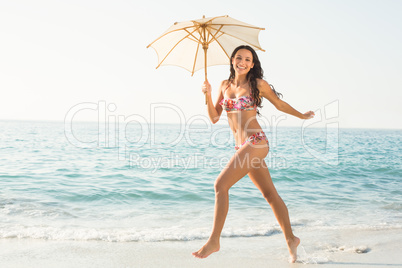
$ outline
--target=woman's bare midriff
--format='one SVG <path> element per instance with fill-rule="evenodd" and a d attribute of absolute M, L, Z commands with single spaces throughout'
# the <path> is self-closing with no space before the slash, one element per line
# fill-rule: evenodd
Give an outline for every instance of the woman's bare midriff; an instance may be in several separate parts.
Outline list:
<path fill-rule="evenodd" d="M 238 111 L 228 112 L 227 115 L 230 127 L 233 133 L 235 140 L 236 144 L 241 144 L 250 136 L 258 132 L 262 131 L 261 127 L 256 119 L 256 111 Z"/>

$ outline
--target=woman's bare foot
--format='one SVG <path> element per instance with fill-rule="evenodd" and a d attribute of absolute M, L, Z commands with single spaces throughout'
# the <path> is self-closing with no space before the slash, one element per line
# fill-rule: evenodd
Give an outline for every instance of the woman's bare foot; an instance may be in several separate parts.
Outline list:
<path fill-rule="evenodd" d="M 290 255 L 289 261 L 292 263 L 295 263 L 297 259 L 297 248 L 300 243 L 300 239 L 298 237 L 294 236 L 293 238 L 288 240 L 287 242 Z"/>
<path fill-rule="evenodd" d="M 206 244 L 199 250 L 197 251 L 192 253 L 192 255 L 198 258 L 205 258 L 209 256 L 211 254 L 215 252 L 219 251 L 220 248 L 219 241 L 217 242 L 210 240 L 208 240 Z"/>

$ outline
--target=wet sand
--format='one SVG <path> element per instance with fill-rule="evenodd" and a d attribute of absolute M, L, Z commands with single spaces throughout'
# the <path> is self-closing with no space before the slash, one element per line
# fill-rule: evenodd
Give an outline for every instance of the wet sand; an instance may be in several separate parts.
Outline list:
<path fill-rule="evenodd" d="M 93 241 L 49 241 L 30 239 L 0 239 L 0 259 L 1 267 L 162 267 L 317 267 L 328 267 L 332 268 L 341 267 L 402 267 L 402 256 L 400 252 L 402 245 L 402 229 L 382 230 L 328 230 L 324 231 L 304 230 L 296 230 L 296 234 L 303 240 L 299 248 L 299 263 L 291 264 L 287 262 L 287 249 L 282 234 L 278 234 L 266 237 L 256 237 L 222 238 L 220 251 L 202 260 L 194 258 L 190 253 L 201 247 L 205 241 L 198 240 L 190 241 L 136 242 L 121 243 Z"/>

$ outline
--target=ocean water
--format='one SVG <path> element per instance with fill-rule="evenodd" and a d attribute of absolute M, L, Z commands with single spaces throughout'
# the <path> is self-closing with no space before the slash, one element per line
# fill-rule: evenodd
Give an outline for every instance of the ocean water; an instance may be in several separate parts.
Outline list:
<path fill-rule="evenodd" d="M 234 143 L 228 126 L 218 125 L 187 128 L 179 125 L 156 125 L 148 128 L 137 124 L 107 125 L 94 123 L 32 122 L 2 121 L 0 127 L 0 239 L 13 238 L 27 238 L 51 240 L 93 240 L 118 242 L 159 241 L 183 241 L 208 238 L 211 229 L 214 204 L 214 180 L 234 152 Z M 264 129 L 270 141 L 270 152 L 266 159 L 276 188 L 288 207 L 294 231 L 305 229 L 324 230 L 329 229 L 387 229 L 402 228 L 402 205 L 401 130 L 290 128 Z M 269 206 L 260 193 L 246 175 L 230 191 L 230 210 L 222 235 L 227 237 L 269 236 L 279 233 L 280 229 Z"/>

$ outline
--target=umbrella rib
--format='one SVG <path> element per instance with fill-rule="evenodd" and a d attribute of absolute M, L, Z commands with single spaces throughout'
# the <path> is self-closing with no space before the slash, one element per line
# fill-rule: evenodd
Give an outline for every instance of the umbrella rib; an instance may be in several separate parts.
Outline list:
<path fill-rule="evenodd" d="M 191 73 L 192 77 L 193 76 L 197 59 L 198 52 L 200 44 L 201 44 L 200 40 L 196 39 L 198 38 L 192 34 L 194 33 L 190 33 L 187 29 L 184 29 L 185 31 L 189 33 L 189 35 L 191 35 L 194 39 L 189 38 L 189 40 L 195 41 L 197 43 L 197 47 L 195 55 L 193 67 Z M 199 27 L 195 30 L 198 30 L 200 32 L 200 27 Z M 201 38 L 202 37 L 200 33 L 200 38 L 201 40 Z"/>
<path fill-rule="evenodd" d="M 187 30 L 189 28 L 191 28 L 196 27 L 197 30 L 197 28 L 198 27 L 193 25 L 191 26 L 180 28 L 173 30 L 170 31 L 163 34 L 148 45 L 147 48 L 148 48 L 154 43 L 163 37 L 171 33 L 178 31 Z"/>
<path fill-rule="evenodd" d="M 215 36 L 219 33 L 222 33 L 221 30 L 223 26 L 222 24 L 219 29 L 215 29 L 211 27 L 213 29 L 216 31 L 216 32 L 213 36 L 208 27 L 206 28 L 207 30 L 211 35 L 212 36 L 211 41 L 208 42 L 209 45 L 212 41 L 213 43 L 213 40 L 216 40 Z"/>
<path fill-rule="evenodd" d="M 189 34 L 188 34 L 175 44 L 171 49 L 161 61 L 156 68 L 160 67 L 161 65 L 164 61 L 170 54 L 173 50 L 178 44 L 189 36 Z M 197 28 L 193 31 L 193 32 L 197 30 Z"/>
<path fill-rule="evenodd" d="M 204 39 L 206 38 L 205 35 L 203 39 L 202 30 L 200 26 L 198 29 L 197 29 L 200 36 L 199 41 L 201 43 L 206 40 Z"/>
<path fill-rule="evenodd" d="M 188 39 L 194 42 L 198 43 L 198 40 L 188 37 Z"/>
<path fill-rule="evenodd" d="M 211 42 L 208 43 L 214 42 L 213 41 L 214 39 L 224 52 L 228 58 L 229 60 L 230 58 L 230 57 L 227 53 L 226 51 L 221 44 L 215 37 L 216 36 L 212 36 Z M 215 35 L 217 35 L 218 32 L 222 33 L 222 34 L 224 33 L 220 32 L 220 29 L 224 26 L 221 26 L 221 27 L 217 32 Z M 208 27 L 206 28 L 208 32 L 210 32 L 208 28 Z"/>
<path fill-rule="evenodd" d="M 197 59 L 198 52 L 200 44 L 198 41 L 196 52 L 195 55 L 194 62 L 191 74 L 192 77 L 194 73 L 194 72 Z"/>
<path fill-rule="evenodd" d="M 227 15 L 222 16 L 214 17 L 207 21 L 203 23 L 198 22 L 194 20 L 192 22 L 195 24 L 201 25 L 202 24 L 206 24 L 214 20 L 215 19 L 226 17 L 230 17 Z"/>
<path fill-rule="evenodd" d="M 177 31 L 186 30 L 189 28 L 198 27 L 200 27 L 201 24 L 204 24 L 194 21 L 190 21 L 194 23 L 194 25 L 189 26 L 176 29 L 166 32 L 160 36 L 148 45 L 147 48 L 148 48 L 154 43 L 163 37 L 169 34 Z M 222 16 L 213 18 L 207 22 L 211 21 L 216 18 L 227 17 L 229 17 L 226 15 L 224 16 Z M 214 24 L 217 25 L 221 25 L 219 24 Z"/>
<path fill-rule="evenodd" d="M 187 36 L 191 35 L 194 39 L 188 38 L 188 39 L 198 43 L 200 43 L 200 42 L 197 38 L 197 37 L 193 35 L 194 32 L 199 29 L 199 27 L 197 28 L 192 32 L 190 32 L 186 29 L 183 30 L 186 31 L 189 35 Z"/>
<path fill-rule="evenodd" d="M 219 25 L 226 26 L 233 26 L 240 27 L 249 28 L 261 30 L 265 30 L 265 28 L 258 27 L 256 26 L 249 25 L 233 24 L 212 24 L 214 23 L 207 25 L 209 26 L 215 26 Z"/>
<path fill-rule="evenodd" d="M 210 31 L 209 32 L 207 28 L 209 27 L 204 28 L 208 31 L 207 32 L 205 35 L 205 43 L 207 43 L 209 45 L 210 42 L 208 41 L 212 39 L 209 39 L 212 35 Z"/>
<path fill-rule="evenodd" d="M 235 36 L 231 34 L 229 34 L 223 31 L 221 31 L 223 35 L 224 34 L 225 34 L 232 37 L 242 41 L 250 45 L 255 47 L 264 52 L 266 51 L 260 47 L 250 43 L 251 42 L 249 42 L 245 40 Z M 210 27 L 215 30 L 217 29 Z"/>
<path fill-rule="evenodd" d="M 218 37 L 215 38 L 220 38 L 223 34 L 221 31 Z"/>
<path fill-rule="evenodd" d="M 195 25 L 190 26 L 177 29 L 173 30 L 170 31 L 165 33 L 156 39 L 151 43 L 146 47 L 148 48 L 154 43 L 166 35 L 176 31 L 186 30 L 186 29 L 194 27 L 196 24 L 198 27 L 203 23 L 192 21 Z M 255 27 L 257 26 L 251 26 L 236 24 L 214 24 L 212 23 L 207 26 L 214 26 L 218 25 L 225 26 L 236 26 L 250 28 L 254 29 L 265 30 L 265 28 Z M 226 16 L 220 16 L 223 17 L 228 17 Z"/>

